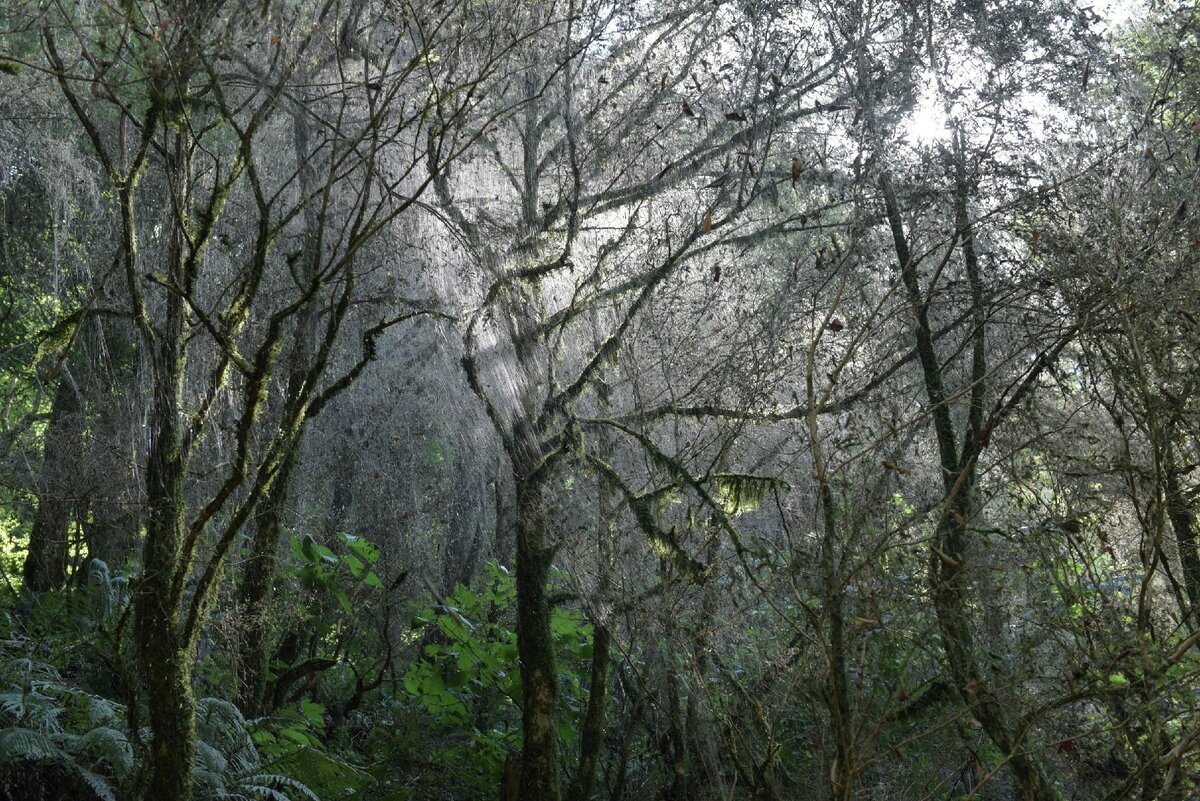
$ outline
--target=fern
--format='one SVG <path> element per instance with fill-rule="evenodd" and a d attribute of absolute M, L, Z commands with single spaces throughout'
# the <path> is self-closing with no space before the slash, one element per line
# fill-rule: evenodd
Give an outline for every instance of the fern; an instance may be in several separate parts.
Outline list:
<path fill-rule="evenodd" d="M 247 778 L 247 784 L 251 785 L 259 792 L 270 793 L 269 797 L 278 797 L 289 798 L 268 785 L 275 785 L 285 787 L 293 791 L 301 798 L 311 801 L 322 801 L 320 797 L 303 782 L 290 776 L 263 773 Z"/>
<path fill-rule="evenodd" d="M 121 609 L 128 600 L 128 580 L 122 576 L 113 576 L 107 564 L 100 559 L 92 559 L 88 565 L 87 585 L 94 600 L 94 606 L 98 619 L 102 620 L 111 616 Z"/>
<path fill-rule="evenodd" d="M 360 791 L 374 781 L 371 776 L 351 765 L 322 752 L 311 748 L 302 747 L 291 751 L 274 760 L 265 767 L 294 777 L 325 799 L 350 795 Z"/>
<path fill-rule="evenodd" d="M 243 747 L 250 739 L 246 729 L 246 719 L 234 704 L 219 698 L 207 697 L 197 701 L 196 721 L 198 737 L 223 752 L 230 752 Z"/>
<path fill-rule="evenodd" d="M 9 726 L 0 731 L 0 767 L 8 767 L 21 762 L 57 766 L 75 778 L 81 791 L 85 788 L 102 801 L 115 801 L 116 793 L 109 776 L 121 780 L 133 774 L 135 763 L 133 752 L 124 734 L 116 727 L 120 722 L 119 705 L 66 684 L 52 667 L 27 657 L 17 657 L 0 664 L 0 678 L 6 686 L 0 694 L 0 724 Z"/>
<path fill-rule="evenodd" d="M 112 788 L 104 777 L 98 774 L 88 770 L 76 764 L 72 768 L 72 772 L 102 801 L 116 801 L 116 796 Z"/>
<path fill-rule="evenodd" d="M 68 747 L 77 758 L 92 756 L 109 765 L 117 780 L 123 780 L 134 774 L 135 760 L 133 750 L 126 736 L 122 731 L 105 726 L 97 726 L 76 737 Z"/>
<path fill-rule="evenodd" d="M 197 703 L 197 753 L 194 777 L 198 801 L 223 801 L 227 799 L 281 801 L 317 801 L 344 793 L 348 771 L 367 779 L 355 786 L 365 786 L 371 778 L 315 750 L 302 747 L 265 767 L 247 727 L 247 722 L 236 706 L 220 698 L 202 698 Z M 331 780 L 339 792 L 327 795 L 323 790 Z"/>
<path fill-rule="evenodd" d="M 10 728 L 0 732 L 0 768 L 23 762 L 58 765 L 72 774 L 86 786 L 102 801 L 116 801 L 116 795 L 108 780 L 100 774 L 81 765 L 49 735 L 26 728 Z M 58 735 L 63 738 L 71 735 Z"/>
<path fill-rule="evenodd" d="M 115 704 L 108 699 L 95 695 L 87 694 L 85 701 L 87 706 L 87 719 L 92 726 L 113 728 L 121 723 L 120 706 Z"/>
<path fill-rule="evenodd" d="M 16 762 L 24 761 L 41 762 L 61 759 L 65 755 L 56 743 L 47 735 L 31 729 L 15 727 L 0 731 L 0 765 L 9 765 Z"/>
<path fill-rule="evenodd" d="M 193 775 L 194 782 L 205 790 L 216 792 L 224 789 L 227 782 L 228 768 L 228 761 L 220 751 L 203 740 L 198 740 Z"/>
<path fill-rule="evenodd" d="M 27 656 L 0 661 L 0 772 L 19 763 L 51 765 L 68 772 L 77 782 L 77 793 L 104 801 L 117 801 L 119 787 L 137 774 L 137 757 L 124 730 L 124 707 L 109 700 L 65 683 L 53 668 Z M 287 753 L 267 770 L 241 713 L 232 703 L 218 698 L 201 698 L 197 703 L 197 740 L 193 779 L 198 801 L 318 801 L 344 795 L 370 783 L 372 778 L 352 767 L 313 749 L 301 748 Z"/>

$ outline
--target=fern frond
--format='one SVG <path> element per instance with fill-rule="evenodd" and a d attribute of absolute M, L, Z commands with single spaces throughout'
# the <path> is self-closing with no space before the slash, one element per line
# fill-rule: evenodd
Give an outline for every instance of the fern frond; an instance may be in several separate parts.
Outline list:
<path fill-rule="evenodd" d="M 20 677 L 22 683 L 27 684 L 32 682 L 35 678 L 55 682 L 61 682 L 61 676 L 54 667 L 46 663 L 25 656 L 15 657 L 6 662 L 2 672 L 7 676 Z"/>
<path fill-rule="evenodd" d="M 25 713 L 25 692 L 17 689 L 0 693 L 0 711 L 8 715 L 17 720 L 23 719 Z"/>
<path fill-rule="evenodd" d="M 243 792 L 247 795 L 238 794 L 237 798 L 267 799 L 267 801 L 293 801 L 286 794 L 270 787 L 262 786 L 246 786 Z"/>
<path fill-rule="evenodd" d="M 225 798 L 229 795 L 224 786 L 225 776 L 207 769 L 200 765 L 195 765 L 193 769 L 192 780 L 196 798 L 200 800 Z"/>
<path fill-rule="evenodd" d="M 248 737 L 245 718 L 235 705 L 223 699 L 208 697 L 197 700 L 196 724 L 198 737 L 224 752 L 228 752 L 241 747 Z"/>
<path fill-rule="evenodd" d="M 214 775 L 217 779 L 212 786 L 222 786 L 227 782 L 223 780 L 228 771 L 228 761 L 219 750 L 204 740 L 198 740 L 196 744 L 196 772 Z"/>
<path fill-rule="evenodd" d="M 76 774 L 92 791 L 102 801 L 116 801 L 116 797 L 112 788 L 106 779 L 99 775 L 76 764 L 72 766 L 72 772 Z"/>
<path fill-rule="evenodd" d="M 112 727 L 120 723 L 121 718 L 122 706 L 100 696 L 93 695 L 89 693 L 86 697 L 88 722 L 93 726 Z"/>
<path fill-rule="evenodd" d="M 265 789 L 274 794 L 279 794 L 277 790 L 270 789 L 268 785 L 277 785 L 285 787 L 295 792 L 302 798 L 312 801 L 321 801 L 321 799 L 313 790 L 300 780 L 284 775 L 271 774 L 263 773 L 248 777 L 246 783 Z M 289 798 L 285 794 L 283 798 Z"/>
<path fill-rule="evenodd" d="M 347 763 L 318 750 L 309 748 L 300 748 L 290 751 L 270 762 L 265 768 L 294 777 L 322 797 L 343 796 L 360 791 L 375 781 L 370 775 Z"/>
<path fill-rule="evenodd" d="M 65 759 L 67 756 L 50 737 L 38 731 L 18 727 L 0 731 L 0 765 L 6 765 L 13 762 L 25 760 L 36 762 Z"/>
<path fill-rule="evenodd" d="M 126 736 L 122 731 L 108 727 L 101 726 L 89 730 L 73 739 L 69 746 L 69 750 L 78 755 L 92 755 L 98 757 L 109 766 L 117 779 L 122 780 L 133 772 L 135 761 L 133 750 Z"/>

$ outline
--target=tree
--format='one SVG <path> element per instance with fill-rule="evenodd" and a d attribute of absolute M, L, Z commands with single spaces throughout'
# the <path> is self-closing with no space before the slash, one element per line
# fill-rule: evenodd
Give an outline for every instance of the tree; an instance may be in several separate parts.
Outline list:
<path fill-rule="evenodd" d="M 786 126 L 824 112 L 823 93 L 838 61 L 812 35 L 787 43 L 783 29 L 805 13 L 751 12 L 702 4 L 632 8 L 606 3 L 571 3 L 566 23 L 536 45 L 558 55 L 550 71 L 531 65 L 517 95 L 524 109 L 507 134 L 490 139 L 495 177 L 519 213 L 467 215 L 459 196 L 466 185 L 449 173 L 437 184 L 441 204 L 485 276 L 464 336 L 464 363 L 470 384 L 485 406 L 511 465 L 516 507 L 517 575 L 524 742 L 520 796 L 532 799 L 559 797 L 555 667 L 549 629 L 551 602 L 546 588 L 555 555 L 565 542 L 553 499 L 557 474 L 580 469 L 617 491 L 645 536 L 699 581 L 704 571 L 655 517 L 652 498 L 664 488 L 639 489 L 591 450 L 590 441 L 613 422 L 588 413 L 599 385 L 649 308 L 691 263 L 795 225 L 799 212 L 761 224 L 752 214 L 765 194 L 778 193 L 790 171 Z M 711 491 L 634 427 L 615 427 L 665 469 L 667 480 L 711 502 Z M 735 60 L 720 67 L 706 55 L 727 48 Z M 746 40 L 756 25 L 770 33 L 755 45 Z M 687 195 L 703 191 L 700 205 Z"/>
<path fill-rule="evenodd" d="M 145 468 L 146 520 L 141 572 L 134 586 L 134 628 L 153 738 L 143 796 L 188 799 L 195 738 L 191 669 L 197 644 L 229 553 L 288 465 L 304 424 L 373 360 L 375 338 L 411 313 L 394 316 L 364 329 L 361 356 L 341 375 L 327 376 L 329 360 L 355 296 L 360 261 L 369 242 L 419 199 L 423 187 L 480 131 L 467 122 L 508 44 L 479 37 L 488 21 L 461 3 L 424 15 L 379 16 L 363 59 L 349 60 L 322 43 L 357 36 L 362 6 L 331 3 L 285 7 L 199 1 L 167 10 L 140 5 L 79 10 L 57 5 L 34 20 L 44 43 L 47 70 L 74 115 L 108 182 L 118 236 L 112 263 L 123 275 L 150 381 L 149 446 Z M 298 326 L 302 330 L 282 408 L 272 428 L 261 437 L 255 421 L 266 411 L 286 340 Z M 280 163 L 270 152 L 289 111 L 321 132 L 319 142 L 299 143 L 301 159 Z M 314 57 L 334 83 L 323 108 L 297 106 L 307 74 L 297 69 Z M 439 51 L 479 46 L 470 67 L 437 61 Z M 235 433 L 224 461 L 202 450 L 227 425 Z M 279 252 L 297 219 L 307 225 L 295 254 Z M 266 532 L 252 566 L 266 565 L 279 534 Z M 191 469 L 202 458 L 219 477 L 196 483 Z M 253 593 L 270 584 L 270 569 L 249 574 Z M 419 155 L 397 169 L 392 157 L 415 143 Z M 428 160 L 435 167 L 425 178 L 409 179 Z M 425 122 L 433 111 L 439 116 L 436 129 Z"/>

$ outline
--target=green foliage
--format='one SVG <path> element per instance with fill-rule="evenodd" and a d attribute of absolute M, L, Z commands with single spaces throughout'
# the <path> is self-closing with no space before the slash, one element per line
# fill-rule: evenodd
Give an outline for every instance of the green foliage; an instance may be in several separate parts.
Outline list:
<path fill-rule="evenodd" d="M 66 683 L 52 666 L 27 656 L 8 658 L 0 667 L 0 753 L 0 768 L 10 770 L 23 763 L 59 767 L 79 785 L 89 789 L 94 796 L 105 801 L 116 798 L 120 787 L 133 776 L 136 764 L 133 750 L 120 726 L 123 710 L 119 705 Z M 10 642 L 5 644 L 8 651 L 21 644 Z"/>
<path fill-rule="evenodd" d="M 311 702 L 302 702 L 298 715 L 284 715 L 268 721 L 247 722 L 233 704 L 218 698 L 204 698 L 197 702 L 197 730 L 199 738 L 195 774 L 197 797 L 201 799 L 270 799 L 274 801 L 327 800 L 352 796 L 370 784 L 371 778 L 353 766 L 324 752 L 313 731 L 320 722 L 323 708 Z"/>
<path fill-rule="evenodd" d="M 412 624 L 417 630 L 432 627 L 441 635 L 424 647 L 423 658 L 413 664 L 404 677 L 404 689 L 419 702 L 429 714 L 447 723 L 465 723 L 478 700 L 498 692 L 507 706 L 519 702 L 520 689 L 515 632 L 495 620 L 512 609 L 516 594 L 513 577 L 494 562 L 488 565 L 488 582 L 479 594 L 459 584 L 447 599 L 447 605 L 438 609 L 426 608 L 415 616 Z"/>
<path fill-rule="evenodd" d="M 29 613 L 28 628 L 40 632 L 38 640 L 11 639 L 2 643 L 6 657 L 0 664 L 0 771 L 10 771 L 26 765 L 39 769 L 31 775 L 51 794 L 67 792 L 64 782 L 71 782 L 71 797 L 93 797 L 107 801 L 127 797 L 140 768 L 142 755 L 130 740 L 125 706 L 80 685 L 79 678 L 69 678 L 58 668 L 32 655 L 35 648 L 61 641 L 63 631 L 74 637 L 98 630 L 125 603 L 125 581 L 111 578 L 101 562 L 90 574 L 90 586 L 81 591 L 46 594 Z M 319 734 L 324 730 L 324 707 L 306 699 L 269 720 L 248 722 L 232 702 L 208 696 L 197 701 L 197 750 L 194 771 L 195 797 L 201 801 L 221 799 L 270 799 L 274 801 L 327 800 L 356 796 L 373 782 L 371 776 L 324 750 Z M 48 621 L 58 619 L 58 631 L 52 630 Z M 68 648 L 51 648 L 57 653 L 71 653 Z"/>
<path fill-rule="evenodd" d="M 434 757 L 440 764 L 453 765 L 455 793 L 479 797 L 493 794 L 508 752 L 520 747 L 519 727 L 521 686 L 516 634 L 512 625 L 516 599 L 514 576 L 494 561 L 486 566 L 487 579 L 478 591 L 459 585 L 445 600 L 445 606 L 427 607 L 416 614 L 411 625 L 425 640 L 421 658 L 410 666 L 402 681 L 405 692 L 438 733 L 437 740 L 446 744 Z M 558 655 L 560 715 L 557 726 L 562 745 L 567 749 L 577 744 L 580 716 L 588 703 L 585 679 L 590 669 L 593 627 L 583 622 L 580 612 L 557 607 L 552 612 L 551 628 Z"/>
<path fill-rule="evenodd" d="M 304 590 L 319 592 L 333 598 L 345 614 L 354 615 L 356 610 L 351 600 L 351 593 L 359 587 L 382 589 L 383 583 L 372 568 L 380 554 L 378 547 L 366 540 L 346 533 L 340 533 L 339 538 L 346 547 L 346 552 L 338 554 L 328 547 L 317 542 L 311 535 L 293 536 L 290 541 L 291 552 L 300 564 L 294 572 Z"/>
<path fill-rule="evenodd" d="M 374 782 L 373 778 L 358 768 L 323 751 L 310 748 L 295 748 L 265 764 L 265 770 L 287 776 L 309 788 L 318 797 L 324 801 L 341 797 L 349 797 L 360 793 Z"/>

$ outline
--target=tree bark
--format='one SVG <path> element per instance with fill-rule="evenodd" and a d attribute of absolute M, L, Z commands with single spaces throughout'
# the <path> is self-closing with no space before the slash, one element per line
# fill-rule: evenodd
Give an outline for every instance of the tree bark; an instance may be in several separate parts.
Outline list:
<path fill-rule="evenodd" d="M 81 408 L 77 391 L 64 369 L 52 403 L 48 425 L 44 436 L 42 468 L 37 497 L 37 506 L 26 559 L 23 570 L 25 586 L 35 592 L 44 592 L 60 588 L 65 585 L 72 503 L 70 493 L 72 466 L 79 457 Z"/>
<path fill-rule="evenodd" d="M 965 597 L 967 589 L 965 567 L 967 535 L 975 477 L 975 461 L 981 448 L 983 383 L 987 374 L 982 351 L 982 312 L 976 259 L 966 207 L 963 153 L 957 151 L 955 204 L 956 218 L 976 307 L 972 372 L 971 403 L 966 439 L 961 454 L 945 392 L 942 367 L 935 351 L 924 294 L 920 288 L 916 261 L 910 251 L 890 177 L 885 173 L 881 185 L 901 276 L 914 316 L 914 336 L 933 422 L 944 489 L 944 508 L 936 530 L 930 561 L 930 580 L 939 632 L 947 661 L 958 695 L 997 749 L 1007 758 L 1029 801 L 1058 801 L 1059 797 L 1030 750 L 1024 732 L 1009 721 L 1001 701 L 990 688 L 976 660 L 972 631 Z"/>
<path fill-rule="evenodd" d="M 191 773 L 195 750 L 195 701 L 190 677 L 195 647 L 182 633 L 174 591 L 183 539 L 184 513 L 183 484 L 185 465 L 182 449 L 180 412 L 185 360 L 181 348 L 184 313 L 181 299 L 168 299 L 165 328 L 155 344 L 154 385 L 151 421 L 152 440 L 146 470 L 147 496 L 147 529 L 141 573 L 133 592 L 137 649 L 147 688 L 147 708 L 152 734 L 149 774 L 142 796 L 146 801 L 189 801 L 192 794 Z"/>
<path fill-rule="evenodd" d="M 1194 515 L 1187 497 L 1181 485 L 1172 447 L 1168 445 L 1168 455 L 1165 466 L 1165 508 L 1172 525 L 1181 564 L 1185 588 L 1190 606 L 1189 617 L 1194 628 L 1200 623 L 1196 616 L 1200 614 L 1200 554 L 1197 550 L 1197 538 Z"/>
<path fill-rule="evenodd" d="M 270 604 L 277 564 L 278 550 L 283 530 L 283 516 L 289 492 L 292 474 L 298 461 L 299 441 L 290 447 L 278 474 L 265 499 L 239 590 L 239 629 L 238 662 L 241 672 L 237 704 L 245 716 L 254 717 L 267 710 L 263 708 L 268 683 L 271 642 L 271 628 L 268 608 Z"/>
<path fill-rule="evenodd" d="M 256 716 L 262 711 L 268 682 L 271 640 L 271 627 L 268 613 L 277 569 L 279 545 L 283 531 L 283 522 L 294 473 L 299 461 L 305 423 L 303 408 L 298 406 L 312 389 L 307 386 L 317 337 L 317 316 L 313 304 L 308 304 L 298 313 L 292 348 L 288 356 L 287 383 L 282 426 L 298 420 L 296 431 L 286 443 L 279 470 L 266 494 L 239 590 L 239 607 L 242 615 L 238 656 L 242 675 L 237 700 L 239 708 L 248 716 Z M 312 198 L 318 189 L 312 157 L 310 123 L 303 113 L 292 113 L 292 128 L 301 194 Z M 301 280 L 308 286 L 318 281 L 321 243 L 321 220 L 314 203 L 307 203 L 303 209 L 304 229 L 301 255 Z"/>
<path fill-rule="evenodd" d="M 615 522 L 619 517 L 620 507 L 616 491 L 607 481 L 597 481 L 596 514 L 597 551 L 598 557 L 596 595 L 591 614 L 594 634 L 588 702 L 582 726 L 578 771 L 569 794 L 571 801 L 589 801 L 595 786 L 599 761 L 607 726 L 608 677 L 611 646 L 609 626 L 610 608 L 609 596 L 612 590 L 612 571 L 616 541 Z M 602 459 L 610 462 L 614 449 L 613 437 L 610 432 L 600 432 L 596 446 Z M 597 400 L 606 414 L 610 409 L 612 391 L 607 381 L 600 379 L 597 383 Z"/>
<path fill-rule="evenodd" d="M 578 774 L 571 790 L 571 801 L 588 801 L 594 791 L 600 754 L 606 728 L 607 681 L 610 655 L 610 635 L 605 625 L 597 621 L 594 625 L 593 646 L 588 703 L 582 728 Z"/>
<path fill-rule="evenodd" d="M 522 698 L 523 752 L 520 776 L 520 798 L 524 801 L 558 801 L 560 794 L 557 733 L 555 722 L 557 699 L 557 676 L 551 626 L 552 609 L 548 597 L 548 578 L 554 552 L 544 527 L 538 480 L 523 480 L 518 485 L 517 510 L 517 557 L 516 564 L 518 653 L 521 670 Z"/>

